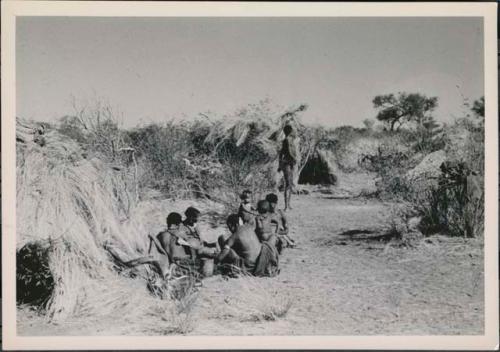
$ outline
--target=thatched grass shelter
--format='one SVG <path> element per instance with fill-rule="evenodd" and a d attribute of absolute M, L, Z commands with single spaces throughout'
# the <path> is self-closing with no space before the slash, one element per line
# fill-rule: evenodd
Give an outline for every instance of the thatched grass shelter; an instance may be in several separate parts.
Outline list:
<path fill-rule="evenodd" d="M 118 321 L 146 319 L 146 315 L 154 311 L 165 313 L 173 303 L 155 299 L 146 288 L 148 269 L 146 268 L 134 277 L 120 274 L 104 247 L 108 243 L 112 243 L 126 256 L 133 257 L 147 252 L 147 234 L 141 234 L 133 223 L 128 220 L 131 197 L 111 167 L 95 159 L 87 161 L 78 145 L 70 139 L 62 136 L 55 131 L 42 130 L 38 125 L 18 120 L 17 139 L 17 280 L 18 303 L 28 303 L 30 295 L 25 292 L 34 289 L 38 291 L 38 304 L 50 320 L 63 321 L 73 320 L 84 317 L 116 316 Z"/>

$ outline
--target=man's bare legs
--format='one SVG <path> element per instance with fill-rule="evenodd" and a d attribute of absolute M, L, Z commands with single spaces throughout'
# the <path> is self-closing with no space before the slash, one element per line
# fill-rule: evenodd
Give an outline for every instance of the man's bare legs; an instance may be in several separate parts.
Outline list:
<path fill-rule="evenodd" d="M 291 205 L 291 198 L 293 191 L 293 185 L 289 185 L 291 184 L 285 186 L 284 195 L 284 200 L 285 206 L 284 210 L 291 210 L 293 209 Z"/>

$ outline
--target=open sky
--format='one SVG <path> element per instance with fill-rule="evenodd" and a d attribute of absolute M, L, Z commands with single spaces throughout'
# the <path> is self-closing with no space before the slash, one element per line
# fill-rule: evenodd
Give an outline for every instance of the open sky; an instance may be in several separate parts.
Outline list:
<path fill-rule="evenodd" d="M 18 17 L 16 27 L 17 116 L 44 121 L 52 121 L 72 112 L 71 95 L 81 102 L 99 95 L 122 112 L 124 127 L 171 118 L 192 117 L 207 111 L 222 115 L 265 98 L 284 107 L 307 103 L 309 108 L 302 116 L 304 122 L 325 124 L 330 126 L 361 125 L 363 120 L 377 115 L 371 103 L 375 95 L 401 91 L 422 93 L 439 97 L 439 106 L 435 114 L 439 120 L 448 120 L 462 112 L 462 95 L 473 100 L 484 94 L 483 22 L 480 18 L 214 18 L 108 18 L 86 17 Z"/>

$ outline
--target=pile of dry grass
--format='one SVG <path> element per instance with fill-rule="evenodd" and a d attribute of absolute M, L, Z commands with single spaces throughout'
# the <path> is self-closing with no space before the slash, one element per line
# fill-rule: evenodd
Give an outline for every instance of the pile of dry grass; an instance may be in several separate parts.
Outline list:
<path fill-rule="evenodd" d="M 285 317 L 296 302 L 296 296 L 283 285 L 270 278 L 258 277 L 243 273 L 239 273 L 237 277 L 230 280 L 219 279 L 211 283 L 217 289 L 203 292 L 204 299 L 200 303 L 199 311 L 201 315 L 208 314 L 209 318 L 218 319 L 235 319 L 241 322 L 256 321 L 275 321 Z"/>
<path fill-rule="evenodd" d="M 119 274 L 103 245 L 110 242 L 126 256 L 133 258 L 147 252 L 147 236 L 137 224 L 140 220 L 130 221 L 128 211 L 131 197 L 115 175 L 113 169 L 98 160 L 87 160 L 76 143 L 52 131 L 43 134 L 44 143 L 39 143 L 26 132 L 24 127 L 17 144 L 17 250 L 30 243 L 39 243 L 47 248 L 49 269 L 53 279 L 53 287 L 49 298 L 44 305 L 46 317 L 52 321 L 69 321 L 82 318 L 88 319 L 105 316 L 114 316 L 121 322 L 147 320 L 151 312 L 172 312 L 176 309 L 173 301 L 156 299 L 147 291 L 145 279 L 141 275 L 131 278 Z M 164 324 L 173 323 L 173 316 L 159 319 Z"/>

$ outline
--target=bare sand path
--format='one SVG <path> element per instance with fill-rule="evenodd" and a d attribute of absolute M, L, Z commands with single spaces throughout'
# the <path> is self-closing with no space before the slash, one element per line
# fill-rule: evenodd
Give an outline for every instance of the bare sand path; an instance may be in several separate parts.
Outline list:
<path fill-rule="evenodd" d="M 233 279 L 225 281 L 218 276 L 206 281 L 200 298 L 201 306 L 196 312 L 199 318 L 197 325 L 192 334 L 222 334 L 235 335 L 286 334 L 301 335 L 320 334 L 324 335 L 423 334 L 483 334 L 483 258 L 481 241 L 473 240 L 465 243 L 461 240 L 436 237 L 414 249 L 388 247 L 381 243 L 350 242 L 345 245 L 332 244 L 331 239 L 340 232 L 355 228 L 372 227 L 383 222 L 387 218 L 388 206 L 378 201 L 348 200 L 331 199 L 327 196 L 313 194 L 296 198 L 294 208 L 289 214 L 293 236 L 300 242 L 299 248 L 286 250 L 281 259 L 282 271 L 277 278 L 261 279 L 261 285 L 280 294 L 292 297 L 292 305 L 286 316 L 275 321 L 253 322 L 243 322 L 231 317 L 222 317 L 216 313 L 232 295 L 239 294 L 231 288 Z"/>

